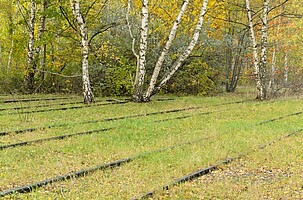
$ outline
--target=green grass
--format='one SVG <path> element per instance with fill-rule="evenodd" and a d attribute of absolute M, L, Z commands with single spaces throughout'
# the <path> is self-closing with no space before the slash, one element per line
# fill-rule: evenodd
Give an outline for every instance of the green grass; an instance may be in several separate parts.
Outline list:
<path fill-rule="evenodd" d="M 11 148 L 0 151 L 0 191 L 34 182 L 127 157 L 135 156 L 134 161 L 111 170 L 99 171 L 79 178 L 56 183 L 40 188 L 28 194 L 15 194 L 7 198 L 34 199 L 129 199 L 171 182 L 175 179 L 230 157 L 235 157 L 243 153 L 248 153 L 247 157 L 223 167 L 221 171 L 206 176 L 216 176 L 226 170 L 233 171 L 232 165 L 239 165 L 244 159 L 248 160 L 245 167 L 248 173 L 254 173 L 254 165 L 267 157 L 261 153 L 276 146 L 275 159 L 267 159 L 268 165 L 273 163 L 277 164 L 289 154 L 297 159 L 302 158 L 302 154 L 297 151 L 288 150 L 285 145 L 291 147 L 291 138 L 279 142 L 270 147 L 254 152 L 260 146 L 298 129 L 303 127 L 302 121 L 303 115 L 293 116 L 261 125 L 256 125 L 262 121 L 300 111 L 303 101 L 299 98 L 291 98 L 279 100 L 260 102 L 256 101 L 225 105 L 217 105 L 223 103 L 248 99 L 230 95 L 215 97 L 177 97 L 172 101 L 153 102 L 141 104 L 130 103 L 119 105 L 111 105 L 96 107 L 90 107 L 73 110 L 55 111 L 44 113 L 32 113 L 32 121 L 24 121 L 16 115 L 10 115 L 0 116 L 1 131 L 43 126 L 66 123 L 66 127 L 44 129 L 29 133 L 13 134 L 1 137 L 0 145 L 78 132 L 103 128 L 116 127 L 109 131 L 73 137 L 62 140 L 48 141 L 21 147 Z M 174 187 L 167 192 L 158 191 L 154 199 L 197 198 L 205 197 L 207 199 L 215 198 L 222 199 L 235 197 L 240 199 L 253 197 L 253 192 L 235 193 L 231 192 L 228 187 L 235 189 L 243 185 L 242 180 L 233 180 L 227 183 L 225 193 L 219 189 L 223 183 L 216 179 L 212 180 L 210 184 L 202 186 L 205 179 L 201 179 Z M 199 109 L 159 115 L 154 115 L 121 120 L 88 124 L 78 124 L 83 121 L 100 119 L 190 107 L 200 105 Z M 156 153 L 155 150 L 175 145 L 177 147 Z M 295 165 L 290 169 L 302 174 L 302 169 Z M 188 115 L 193 116 L 175 121 L 173 118 Z M 278 153 L 281 148 L 280 143 L 285 150 L 283 154 Z M 283 193 L 273 192 L 274 197 L 278 197 Z M 295 144 L 300 148 L 299 136 L 293 138 L 299 138 Z M 260 195 L 268 191 L 264 185 L 264 190 L 260 191 Z M 164 122 L 154 122 L 163 119 L 172 119 Z M 217 111 L 206 115 L 201 114 L 210 111 Z M 198 188 L 204 188 L 197 193 Z M 229 193 L 236 195 L 228 197 Z M 255 186 L 254 190 L 261 189 Z"/>

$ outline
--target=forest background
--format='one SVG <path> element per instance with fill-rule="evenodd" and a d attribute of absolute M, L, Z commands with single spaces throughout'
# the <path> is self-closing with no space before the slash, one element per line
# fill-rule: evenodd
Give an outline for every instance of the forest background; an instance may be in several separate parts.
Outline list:
<path fill-rule="evenodd" d="M 258 0 L 250 2 L 246 0 L 215 0 L 203 1 L 195 0 L 191 1 L 175 0 L 90 0 L 86 1 L 70 0 L 58 0 L 54 1 L 46 0 L 0 0 L 0 93 L 83 93 L 85 83 L 83 67 L 85 57 L 87 61 L 87 68 L 89 76 L 89 85 L 94 96 L 130 96 L 136 94 L 136 86 L 139 63 L 139 54 L 142 49 L 142 32 L 146 31 L 145 75 L 147 78 L 143 79 L 143 88 L 147 89 L 155 66 L 170 36 L 172 28 L 186 3 L 188 4 L 178 25 L 178 29 L 163 63 L 159 76 L 163 77 L 170 72 L 171 68 L 187 48 L 197 30 L 198 17 L 203 13 L 203 24 L 199 39 L 191 53 L 181 64 L 177 71 L 159 91 L 161 93 L 205 95 L 217 94 L 223 91 L 234 92 L 238 85 L 251 85 L 255 87 L 257 77 L 254 50 L 262 51 L 258 57 L 262 64 L 262 52 L 266 46 L 264 73 L 264 81 L 268 99 L 276 95 L 285 88 L 298 93 L 303 86 L 302 12 L 302 2 L 298 0 Z M 142 23 L 144 19 L 144 8 L 148 4 L 148 29 L 144 30 Z M 256 44 L 253 43 L 252 28 L 255 34 Z M 207 7 L 204 14 L 202 10 L 204 3 Z M 252 15 L 252 19 L 247 18 L 250 11 Z M 264 30 L 266 30 L 266 43 L 264 39 Z M 250 9 L 246 6 L 250 3 Z"/>

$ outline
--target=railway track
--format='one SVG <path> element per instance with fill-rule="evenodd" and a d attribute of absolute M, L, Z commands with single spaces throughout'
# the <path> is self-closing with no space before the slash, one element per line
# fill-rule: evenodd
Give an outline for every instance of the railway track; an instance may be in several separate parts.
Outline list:
<path fill-rule="evenodd" d="M 97 170 L 104 170 L 120 166 L 121 165 L 132 161 L 138 157 L 148 155 L 157 152 L 179 147 L 179 146 L 192 144 L 193 142 L 189 143 L 176 145 L 172 147 L 166 147 L 159 150 L 154 151 L 150 152 L 145 152 L 139 155 L 133 157 L 125 158 L 119 160 L 104 164 L 99 165 L 83 170 L 44 180 L 31 184 L 7 190 L 0 192 L 0 197 L 1 197 L 18 192 L 19 193 L 23 193 L 30 192 L 34 189 L 49 184 L 60 181 L 69 179 L 73 177 L 79 177 L 93 172 Z M 179 178 L 166 185 L 160 186 L 158 190 L 154 190 L 148 192 L 138 196 L 132 199 L 140 199 L 150 197 L 157 191 L 160 190 L 166 190 L 175 185 L 184 182 L 189 181 L 209 173 L 214 170 L 215 170 L 220 166 L 231 162 L 249 154 L 255 151 L 266 148 L 266 147 L 283 139 L 302 132 L 303 129 L 298 129 L 298 130 L 280 137 L 279 138 L 268 143 L 262 145 L 258 148 L 242 154 L 239 154 L 239 156 L 233 158 L 229 158 L 218 162 L 217 164 L 206 167 Z M 260 125 L 268 123 L 282 119 L 286 117 L 302 114 L 303 112 L 299 112 L 290 114 L 267 120 L 257 123 Z M 176 109 L 174 110 L 162 111 L 143 114 L 145 116 L 160 114 L 178 112 L 184 109 Z M 113 118 L 106 118 L 102 120 L 109 121 L 118 120 L 127 118 L 142 117 L 142 114 L 137 114 L 139 115 L 125 116 Z M 167 119 L 165 120 L 175 120 L 182 119 L 194 116 L 195 115 L 189 115 L 175 118 Z M 218 111 L 211 111 L 210 112 L 206 112 L 203 114 L 210 114 Z M 191 109 L 200 109 L 200 107 L 188 107 Z M 71 136 L 75 134 L 71 134 L 65 137 L 71 137 Z M 164 120 L 158 120 L 157 122 L 161 122 Z M 80 135 L 82 135 L 78 133 L 74 133 Z M 62 137 L 57 139 L 63 139 Z M 97 129 L 93 131 L 98 131 Z M 91 134 L 90 132 L 86 134 Z"/>
<path fill-rule="evenodd" d="M 115 121 L 119 120 L 135 118 L 140 117 L 150 116 L 160 114 L 172 113 L 185 111 L 190 110 L 206 108 L 207 107 L 199 106 L 197 107 L 191 107 L 176 109 L 167 110 L 163 111 L 154 112 L 138 114 L 125 116 L 115 117 L 110 118 L 106 118 L 99 120 L 92 120 L 84 121 L 77 123 L 72 123 L 75 124 L 86 124 L 103 122 L 110 121 Z M 23 129 L 16 130 L 4 131 L 0 132 L 0 136 L 4 136 L 12 133 L 19 134 L 27 132 L 31 132 L 44 129 L 49 129 L 57 127 L 64 127 L 69 125 L 71 124 L 63 123 L 65 124 L 47 125 L 49 126 L 38 127 L 34 127 Z M 228 102 L 226 103 L 214 105 L 215 106 L 226 105 L 243 103 L 252 101 L 250 100 L 246 100 L 244 101 Z M 191 116 L 187 116 L 190 117 L 193 115 L 189 115 Z M 187 117 L 183 117 L 186 118 L 188 118 Z"/>
<path fill-rule="evenodd" d="M 172 187 L 178 184 L 182 184 L 182 183 L 190 181 L 210 173 L 211 172 L 217 170 L 220 166 L 225 165 L 232 162 L 244 157 L 252 153 L 263 149 L 267 147 L 284 139 L 303 132 L 303 128 L 300 128 L 300 129 L 282 136 L 275 140 L 273 140 L 265 144 L 260 145 L 258 148 L 247 151 L 249 152 L 238 154 L 238 156 L 232 158 L 228 158 L 220 161 L 213 165 L 208 166 L 181 177 L 174 180 L 170 183 L 162 186 L 159 186 L 158 189 L 152 190 L 143 194 L 139 195 L 136 197 L 132 198 L 132 200 L 137 200 L 150 198 L 158 191 L 164 190 L 168 190 Z"/>

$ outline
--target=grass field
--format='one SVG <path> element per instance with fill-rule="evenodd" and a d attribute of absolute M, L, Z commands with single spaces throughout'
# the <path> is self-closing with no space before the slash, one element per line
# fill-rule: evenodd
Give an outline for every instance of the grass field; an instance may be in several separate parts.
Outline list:
<path fill-rule="evenodd" d="M 80 96 L 30 96 L 0 97 L 0 122 L 2 135 L 0 141 L 0 180 L 0 192 L 80 170 L 85 169 L 124 158 L 131 158 L 130 162 L 108 169 L 98 170 L 81 177 L 75 177 L 43 186 L 25 194 L 15 193 L 2 197 L 6 199 L 129 199 L 139 197 L 149 191 L 156 191 L 150 199 L 303 199 L 303 164 L 302 144 L 303 112 L 303 98 L 292 97 L 261 102 L 255 101 L 249 93 L 240 95 L 225 95 L 214 97 L 169 97 L 174 99 L 165 101 L 164 97 L 156 97 L 151 103 L 137 104 L 131 102 L 115 104 L 120 101 L 99 98 L 93 107 L 82 106 Z M 219 165 L 217 170 L 191 181 L 181 184 L 171 185 L 174 180 L 198 170 L 217 164 L 229 158 L 235 158 L 231 163 Z M 27 145 L 17 143 L 42 139 L 79 133 L 80 134 L 64 138 L 33 142 Z M 106 131 L 96 131 L 89 134 L 81 134 L 84 132 L 98 130 L 108 128 Z M 163 185 L 170 185 L 169 191 L 160 189 Z M 19 99 L 37 99 L 34 101 L 15 101 Z M 3 147 L 10 144 L 18 144 L 14 147 Z M 30 128 L 34 130 L 16 132 Z M 8 101 L 14 99 L 13 103 Z"/>

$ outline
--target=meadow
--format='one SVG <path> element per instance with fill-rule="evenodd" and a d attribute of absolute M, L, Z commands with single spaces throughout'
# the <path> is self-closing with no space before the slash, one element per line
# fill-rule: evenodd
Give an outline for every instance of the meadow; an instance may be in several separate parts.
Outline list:
<path fill-rule="evenodd" d="M 191 96 L 182 97 L 172 96 L 157 96 L 149 103 L 133 103 L 124 98 L 97 98 L 95 103 L 86 107 L 79 96 L 50 95 L 14 96 L 0 96 L 0 198 L 7 199 L 139 199 L 143 198 L 158 199 L 303 199 L 302 135 L 303 129 L 303 98 L 295 96 L 260 102 L 254 99 L 253 95 L 248 92 L 238 94 L 226 94 L 213 97 Z M 55 177 L 63 177 L 62 179 L 39 185 L 32 185 Z M 190 174 L 211 166 L 211 170 L 192 176 Z M 123 160 L 126 161 L 109 166 L 105 164 Z M 185 176 L 189 177 L 185 180 L 175 181 Z M 27 190 L 17 190 L 24 185 Z"/>

